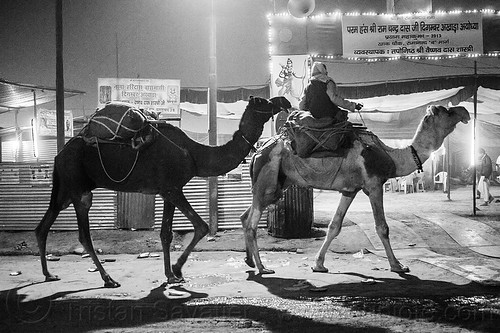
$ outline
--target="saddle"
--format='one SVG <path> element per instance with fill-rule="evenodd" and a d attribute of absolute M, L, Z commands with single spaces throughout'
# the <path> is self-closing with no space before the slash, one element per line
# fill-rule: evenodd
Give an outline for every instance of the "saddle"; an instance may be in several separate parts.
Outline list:
<path fill-rule="evenodd" d="M 288 117 L 282 129 L 282 133 L 290 140 L 291 146 L 296 154 L 300 157 L 304 158 L 309 157 L 337 157 L 344 156 L 348 148 L 352 147 L 352 143 L 356 136 L 356 130 L 365 128 L 347 121 L 338 122 L 333 118 L 322 118 L 318 119 L 313 117 L 309 111 L 293 111 Z"/>
<path fill-rule="evenodd" d="M 108 102 L 103 108 L 99 109 L 89 117 L 89 122 L 82 130 L 79 134 L 88 145 L 96 146 L 100 143 L 112 143 L 117 144 L 130 145 L 133 149 L 140 150 L 150 145 L 156 138 L 157 134 L 153 127 L 152 123 L 157 122 L 157 115 L 151 112 L 138 108 L 132 104 L 121 102 Z"/>

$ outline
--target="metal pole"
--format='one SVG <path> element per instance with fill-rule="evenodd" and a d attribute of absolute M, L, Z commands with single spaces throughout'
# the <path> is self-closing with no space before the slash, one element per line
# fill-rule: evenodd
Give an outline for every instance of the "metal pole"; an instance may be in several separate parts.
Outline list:
<path fill-rule="evenodd" d="M 476 187 L 476 165 L 477 161 L 476 154 L 477 150 L 476 143 L 476 133 L 477 111 L 477 61 L 474 61 L 474 109 L 473 132 L 473 186 L 473 215 L 476 215 L 476 209 L 477 211 L 476 202 L 476 196 L 477 192 Z"/>
<path fill-rule="evenodd" d="M 446 160 L 446 170 L 447 174 L 446 178 L 447 190 L 447 196 L 448 200 L 451 200 L 451 186 L 450 179 L 451 181 L 450 168 L 450 157 L 451 157 L 449 145 L 449 135 L 446 139 L 446 148 L 445 152 L 446 152 L 445 156 Z"/>
<path fill-rule="evenodd" d="M 213 146 L 217 145 L 217 73 L 216 66 L 217 62 L 216 55 L 216 26 L 214 10 L 214 1 L 212 0 L 211 1 L 210 32 L 210 47 L 209 70 L 209 90 L 208 88 L 209 106 L 208 112 L 209 116 L 209 145 Z M 209 219 L 210 235 L 214 235 L 217 231 L 218 227 L 218 177 L 209 177 Z"/>
<path fill-rule="evenodd" d="M 32 125 L 33 145 L 33 153 L 37 160 L 38 162 L 38 116 L 36 98 L 36 91 L 32 89 L 33 95 L 33 111 L 34 117 Z"/>
<path fill-rule="evenodd" d="M 57 137 L 57 151 L 60 152 L 65 144 L 64 109 L 64 83 L 63 60 L 63 29 L 62 6 L 62 0 L 57 0 L 56 7 L 56 115 Z"/>

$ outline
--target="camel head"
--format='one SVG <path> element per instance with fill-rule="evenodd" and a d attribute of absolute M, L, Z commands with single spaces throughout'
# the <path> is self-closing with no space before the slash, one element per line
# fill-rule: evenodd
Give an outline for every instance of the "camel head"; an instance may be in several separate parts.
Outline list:
<path fill-rule="evenodd" d="M 415 137 L 419 136 L 426 141 L 432 141 L 432 145 L 436 149 L 440 147 L 445 137 L 449 135 L 455 129 L 456 125 L 460 122 L 467 124 L 470 119 L 469 112 L 464 107 L 458 106 L 448 108 L 437 105 L 429 105 L 427 108 L 426 115 L 420 124 Z"/>
<path fill-rule="evenodd" d="M 248 139 L 254 143 L 256 142 L 262 133 L 264 124 L 273 116 L 283 110 L 287 110 L 291 107 L 291 103 L 284 97 L 274 97 L 268 100 L 264 98 L 251 96 L 248 103 L 239 125 L 239 129 L 244 135 Z"/>

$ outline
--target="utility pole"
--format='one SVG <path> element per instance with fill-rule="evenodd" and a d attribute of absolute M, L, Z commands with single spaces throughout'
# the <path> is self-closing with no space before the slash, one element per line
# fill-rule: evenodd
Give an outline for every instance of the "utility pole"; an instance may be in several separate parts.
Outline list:
<path fill-rule="evenodd" d="M 211 0 L 210 32 L 210 44 L 209 67 L 209 86 L 208 91 L 209 107 L 208 111 L 209 119 L 209 125 L 208 129 L 209 133 L 209 145 L 213 146 L 217 145 L 217 71 L 216 67 L 217 63 L 216 54 L 216 23 L 214 9 L 214 0 Z M 209 186 L 209 229 L 212 236 L 217 232 L 218 226 L 218 176 L 208 178 Z"/>
<path fill-rule="evenodd" d="M 64 83 L 63 60 L 63 29 L 62 6 L 62 0 L 56 0 L 56 117 L 57 139 L 57 152 L 59 152 L 63 149 L 65 142 L 65 132 L 64 109 Z"/>

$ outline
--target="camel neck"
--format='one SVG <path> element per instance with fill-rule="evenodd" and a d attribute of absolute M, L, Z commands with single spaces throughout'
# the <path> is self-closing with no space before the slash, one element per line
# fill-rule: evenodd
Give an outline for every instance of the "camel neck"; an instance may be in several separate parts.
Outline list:
<path fill-rule="evenodd" d="M 233 135 L 233 139 L 224 144 L 219 146 L 209 146 L 199 145 L 197 149 L 190 150 L 191 155 L 196 162 L 197 170 L 197 176 L 204 177 L 217 176 L 228 172 L 237 167 L 246 157 L 253 147 L 254 141 L 250 138 L 246 138 L 242 132 L 238 130 Z"/>

